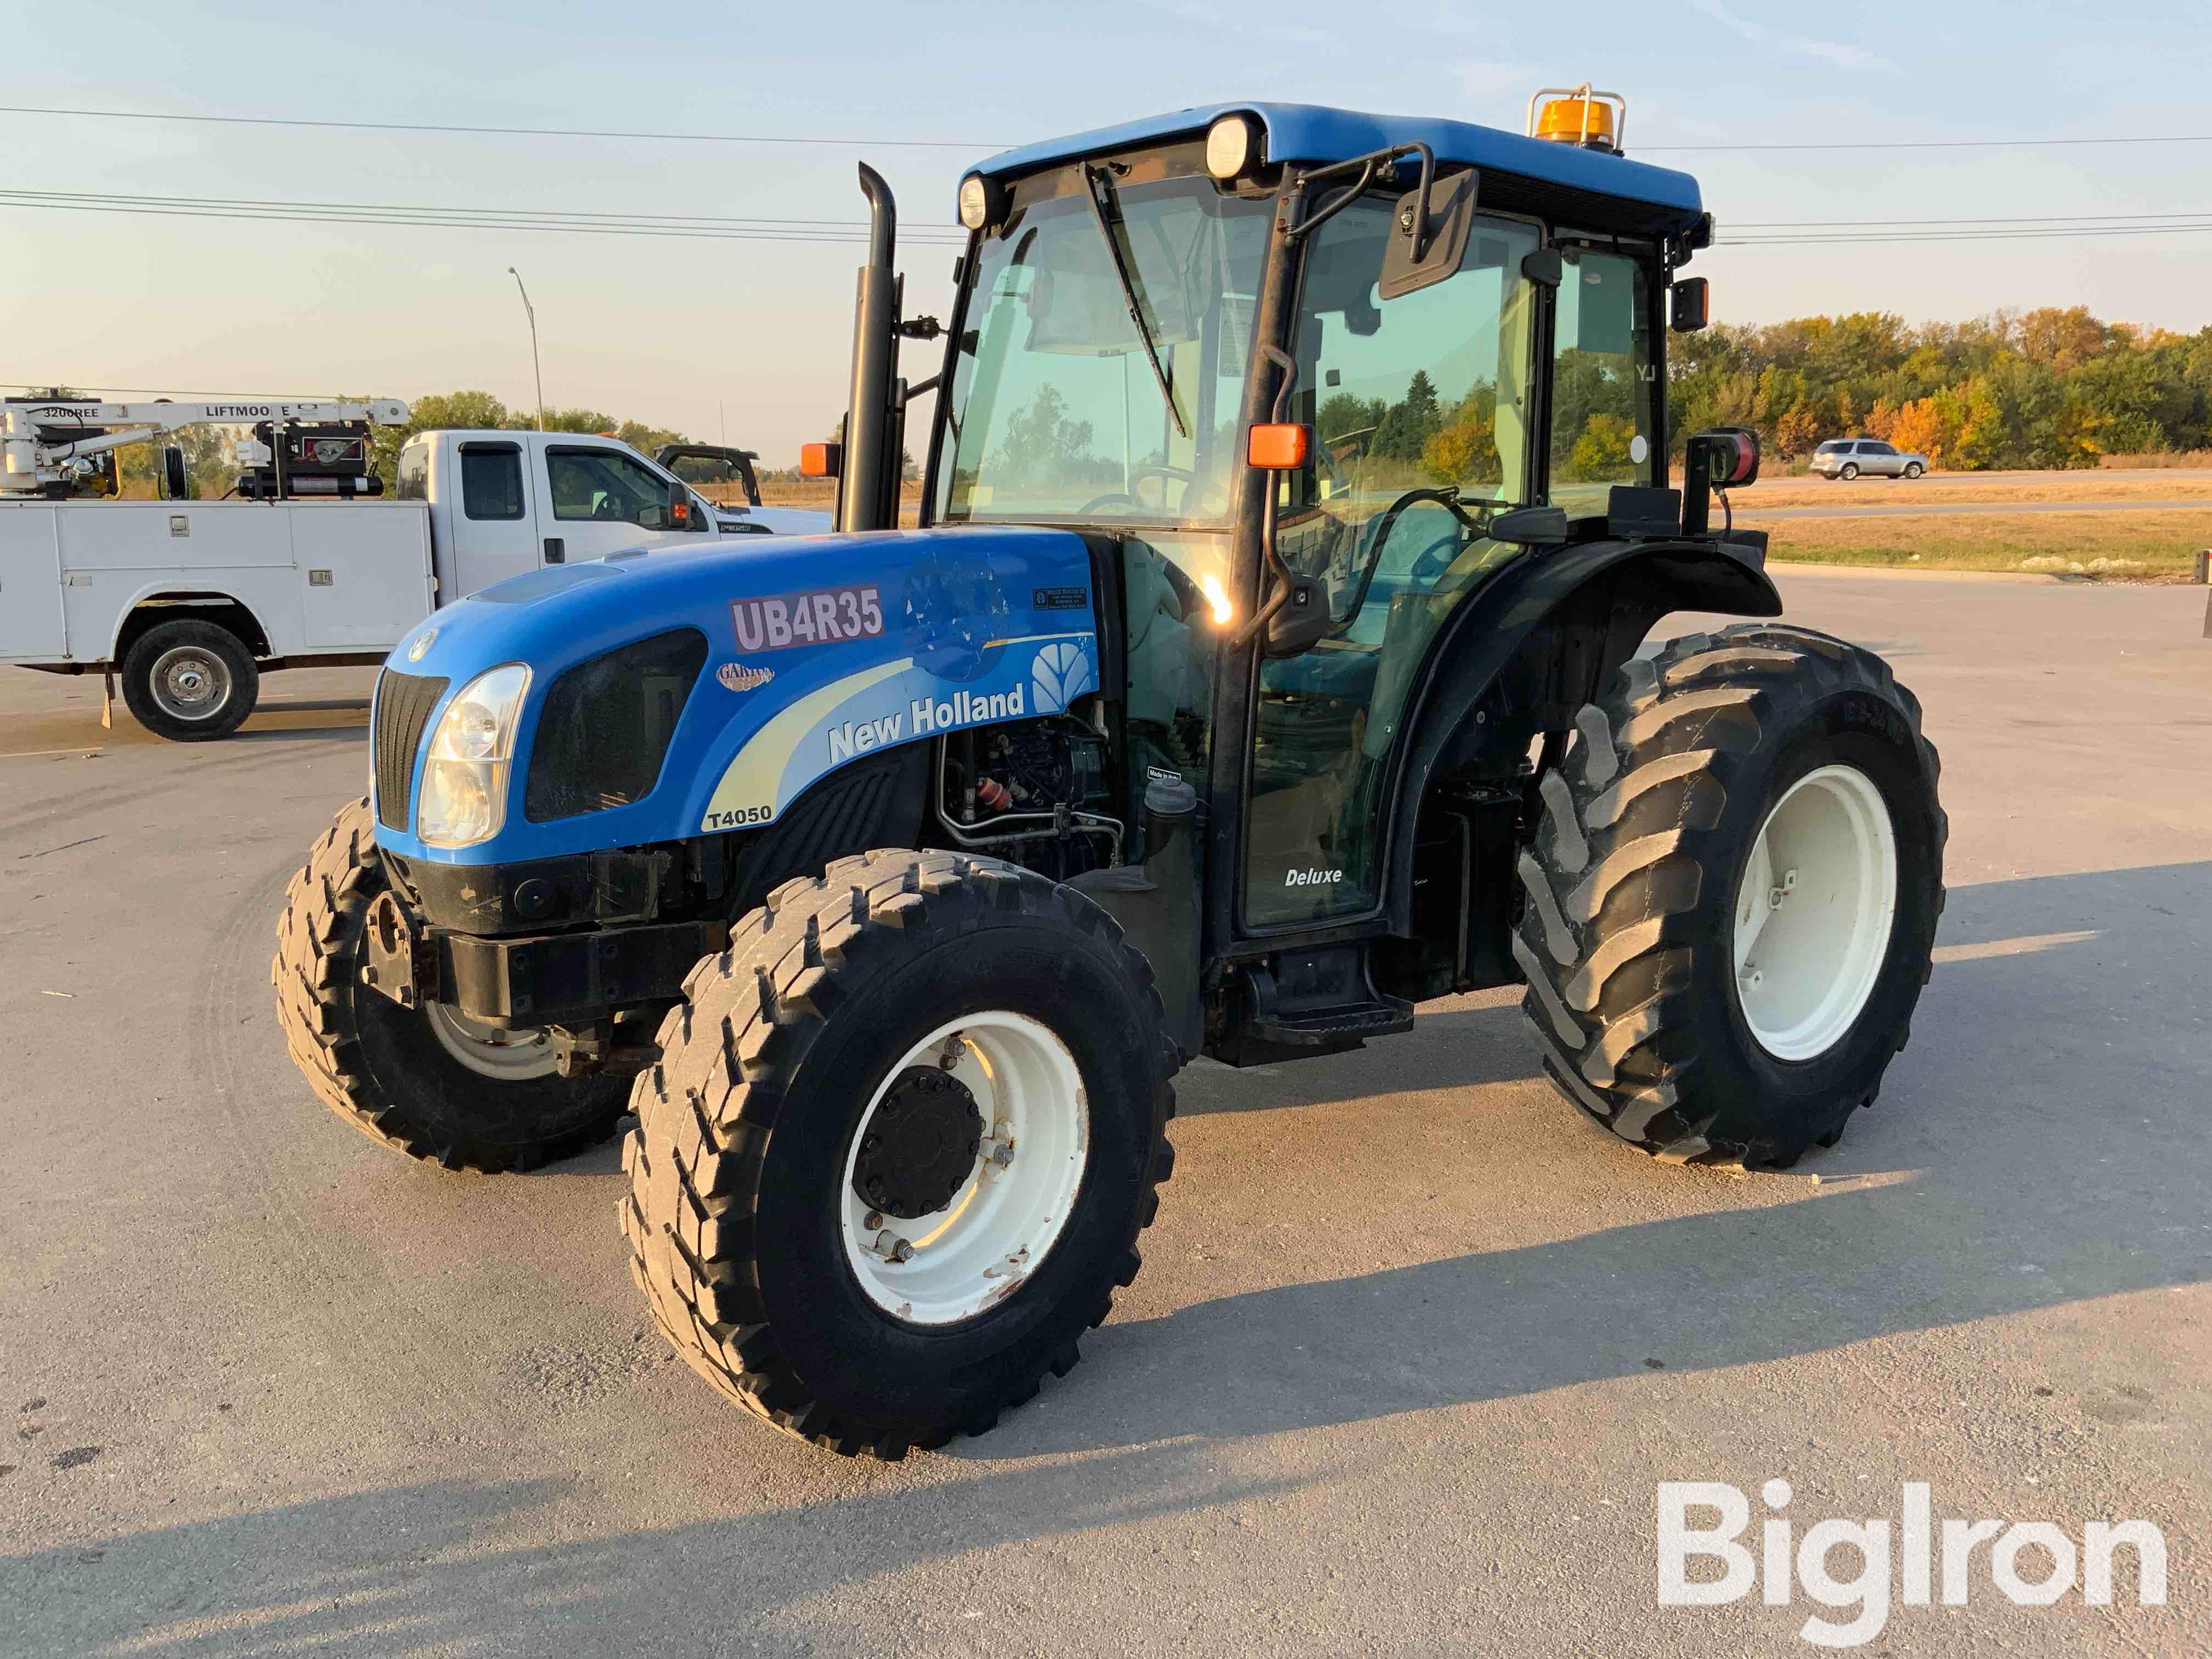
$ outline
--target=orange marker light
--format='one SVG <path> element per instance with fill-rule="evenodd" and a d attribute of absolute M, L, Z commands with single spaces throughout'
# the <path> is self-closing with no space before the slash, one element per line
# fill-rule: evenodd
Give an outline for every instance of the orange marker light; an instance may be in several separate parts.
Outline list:
<path fill-rule="evenodd" d="M 817 478 L 836 477 L 840 473 L 842 461 L 842 445 L 825 442 L 803 444 L 800 454 L 799 467 L 802 476 Z"/>
<path fill-rule="evenodd" d="M 1254 468 L 1272 471 L 1296 471 L 1304 467 L 1308 460 L 1310 441 L 1310 428 L 1301 423 L 1256 423 L 1250 428 L 1248 447 L 1248 460 Z"/>

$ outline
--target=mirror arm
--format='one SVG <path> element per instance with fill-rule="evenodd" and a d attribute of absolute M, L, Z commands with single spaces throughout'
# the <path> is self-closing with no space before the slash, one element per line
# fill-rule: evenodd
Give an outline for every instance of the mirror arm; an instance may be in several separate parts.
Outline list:
<path fill-rule="evenodd" d="M 1276 474 L 1267 474 L 1262 511 L 1261 547 L 1265 563 L 1277 579 L 1274 592 L 1231 637 L 1228 642 L 1231 650 L 1241 649 L 1255 636 L 1289 599 L 1297 579 L 1279 553 L 1276 534 L 1279 505 L 1279 489 Z M 1265 342 L 1259 348 L 1261 357 L 1283 371 L 1272 408 L 1273 421 L 1285 422 L 1287 404 L 1297 375 L 1297 360 L 1272 342 Z"/>
<path fill-rule="evenodd" d="M 1302 189 L 1356 167 L 1360 169 L 1357 179 L 1308 217 L 1289 228 L 1285 234 L 1292 240 L 1301 239 L 1358 198 L 1373 183 L 1379 167 L 1410 152 L 1418 153 L 1421 167 L 1418 188 L 1419 222 L 1415 230 L 1415 260 L 1425 255 L 1431 234 L 1429 224 L 1431 189 L 1435 167 L 1433 150 L 1425 142 L 1412 141 L 1299 174 L 1295 183 Z"/>

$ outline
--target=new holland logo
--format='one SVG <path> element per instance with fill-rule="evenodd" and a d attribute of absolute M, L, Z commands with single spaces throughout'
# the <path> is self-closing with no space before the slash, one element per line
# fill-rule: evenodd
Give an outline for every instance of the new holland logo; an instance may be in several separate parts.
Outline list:
<path fill-rule="evenodd" d="M 1089 650 L 1080 643 L 1062 641 L 1041 647 L 1032 665 L 1031 684 L 1034 713 L 1043 714 L 1063 711 L 1079 696 L 1097 689 L 1097 678 Z"/>
<path fill-rule="evenodd" d="M 750 691 L 770 682 L 775 677 L 774 670 L 726 661 L 717 668 L 716 676 L 720 684 L 733 692 Z"/>

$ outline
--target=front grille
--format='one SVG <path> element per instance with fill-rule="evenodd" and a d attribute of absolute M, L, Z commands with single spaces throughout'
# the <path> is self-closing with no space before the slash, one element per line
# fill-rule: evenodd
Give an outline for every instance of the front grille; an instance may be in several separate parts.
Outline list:
<path fill-rule="evenodd" d="M 372 719 L 372 744 L 374 759 L 378 819 L 385 828 L 404 832 L 411 821 L 410 790 L 415 759 L 429 716 L 451 682 L 447 678 L 408 676 L 386 668 L 377 681 Z"/>

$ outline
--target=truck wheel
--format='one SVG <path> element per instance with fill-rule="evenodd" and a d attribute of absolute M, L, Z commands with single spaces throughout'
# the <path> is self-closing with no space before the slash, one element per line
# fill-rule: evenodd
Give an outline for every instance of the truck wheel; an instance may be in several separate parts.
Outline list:
<path fill-rule="evenodd" d="M 782 884 L 736 927 L 730 951 L 701 962 L 659 1032 L 663 1060 L 636 1080 L 621 1224 L 657 1323 L 686 1360 L 720 1390 L 786 1431 L 839 1453 L 890 1458 L 978 1432 L 1077 1363 L 1079 1340 L 1139 1269 L 1136 1236 L 1152 1220 L 1174 1156 L 1165 1136 L 1176 1061 L 1148 966 L 1105 914 L 1074 891 L 1007 864 L 941 852 L 874 851 Z"/>
<path fill-rule="evenodd" d="M 232 735 L 252 712 L 258 696 L 258 672 L 250 651 L 234 634 L 214 623 L 180 618 L 148 629 L 126 653 L 120 672 L 126 707 L 143 726 L 167 738 L 183 742 L 218 740 Z"/>
<path fill-rule="evenodd" d="M 289 884 L 271 969 L 280 1022 L 294 1060 L 325 1103 L 370 1139 L 410 1157 L 488 1173 L 529 1169 L 610 1139 L 626 1110 L 627 1079 L 601 1075 L 562 1079 L 541 1032 L 499 1032 L 439 1003 L 406 1010 L 361 982 L 366 914 L 386 884 L 375 848 L 369 803 L 366 797 L 343 808 Z"/>
<path fill-rule="evenodd" d="M 1666 1158 L 1788 1167 L 1814 1142 L 1832 1146 L 1853 1109 L 1872 1103 L 1930 971 L 1948 823 L 1937 799 L 1938 756 L 1921 733 L 1920 707 L 1875 655 L 1822 634 L 1762 623 L 1672 641 L 1656 658 L 1627 663 L 1607 697 L 1581 710 L 1570 752 L 1539 784 L 1544 815 L 1518 865 L 1528 901 L 1512 947 L 1529 988 L 1523 1003 L 1556 1086 L 1623 1138 Z"/>

